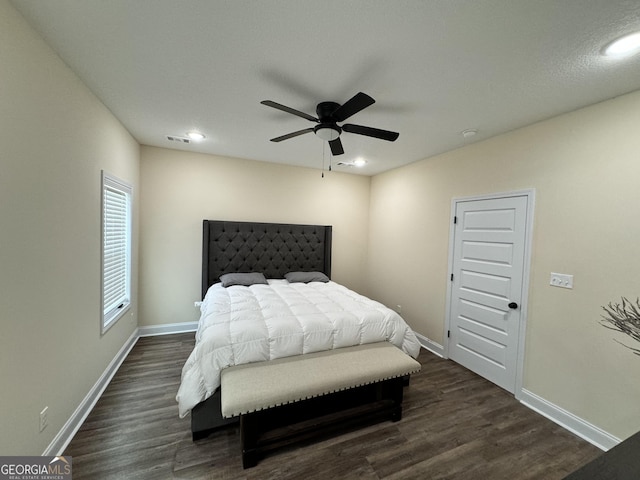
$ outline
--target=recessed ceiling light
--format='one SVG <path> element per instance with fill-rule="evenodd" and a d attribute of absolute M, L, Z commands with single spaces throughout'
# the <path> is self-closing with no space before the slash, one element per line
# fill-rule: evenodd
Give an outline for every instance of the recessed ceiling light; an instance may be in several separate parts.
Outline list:
<path fill-rule="evenodd" d="M 463 131 L 462 130 L 461 135 L 465 138 L 469 138 L 475 136 L 478 132 L 478 130 L 476 129 L 468 129 Z"/>
<path fill-rule="evenodd" d="M 191 140 L 196 141 L 200 141 L 204 139 L 205 137 L 205 135 L 199 132 L 193 131 L 189 132 L 187 132 L 187 135 Z"/>
<path fill-rule="evenodd" d="M 636 32 L 619 38 L 607 45 L 603 50 L 603 54 L 607 56 L 622 57 L 630 56 L 636 53 L 640 52 L 640 32 Z"/>
<path fill-rule="evenodd" d="M 359 168 L 365 166 L 367 163 L 367 161 L 360 157 L 355 160 L 351 161 L 340 161 L 335 165 L 346 167 L 357 167 Z"/>

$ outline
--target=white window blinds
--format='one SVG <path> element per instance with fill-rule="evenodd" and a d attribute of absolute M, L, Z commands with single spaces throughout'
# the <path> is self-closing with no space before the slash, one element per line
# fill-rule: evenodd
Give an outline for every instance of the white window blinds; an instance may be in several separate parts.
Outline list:
<path fill-rule="evenodd" d="M 102 252 L 103 302 L 103 331 L 120 317 L 129 306 L 130 298 L 131 244 L 131 187 L 123 182 L 114 178 L 103 172 L 102 226 L 103 238 Z"/>

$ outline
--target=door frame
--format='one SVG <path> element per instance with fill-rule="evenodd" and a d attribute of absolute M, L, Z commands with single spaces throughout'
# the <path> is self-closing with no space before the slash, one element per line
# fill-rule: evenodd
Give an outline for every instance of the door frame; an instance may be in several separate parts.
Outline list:
<path fill-rule="evenodd" d="M 526 224 L 523 271 L 522 296 L 520 303 L 521 318 L 517 345 L 518 345 L 516 372 L 515 398 L 520 400 L 523 387 L 523 379 L 528 308 L 528 299 L 530 280 L 535 198 L 535 188 L 521 190 L 464 197 L 454 197 L 451 202 L 450 226 L 449 235 L 449 244 L 446 303 L 444 329 L 444 358 L 449 358 L 449 339 L 446 334 L 450 329 L 450 323 L 452 292 L 452 283 L 449 278 L 453 272 L 455 231 L 454 219 L 458 203 L 472 201 L 488 200 L 523 196 L 527 197 Z"/>

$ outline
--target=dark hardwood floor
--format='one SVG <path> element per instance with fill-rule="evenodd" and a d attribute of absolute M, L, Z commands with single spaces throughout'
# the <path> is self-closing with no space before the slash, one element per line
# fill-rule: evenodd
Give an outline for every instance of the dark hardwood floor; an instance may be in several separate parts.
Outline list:
<path fill-rule="evenodd" d="M 182 367 L 194 344 L 193 333 L 140 338 L 97 404 L 64 453 L 73 457 L 73 480 L 92 479 L 346 479 L 559 479 L 596 457 L 601 451 L 524 406 L 503 390 L 451 361 L 444 360 L 424 350 L 419 356 L 423 371 L 412 377 L 410 386 L 405 389 L 404 415 L 400 423 L 383 422 L 312 443 L 279 450 L 262 459 L 256 467 L 243 471 L 241 464 L 238 428 L 234 427 L 216 433 L 203 440 L 192 443 L 189 418 L 179 419 L 175 399 Z"/>

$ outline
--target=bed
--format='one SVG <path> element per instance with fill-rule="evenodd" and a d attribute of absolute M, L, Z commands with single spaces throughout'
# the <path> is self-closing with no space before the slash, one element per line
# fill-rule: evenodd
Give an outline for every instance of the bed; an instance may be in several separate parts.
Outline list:
<path fill-rule="evenodd" d="M 420 349 L 416 336 L 397 313 L 330 280 L 332 227 L 328 226 L 203 220 L 202 294 L 203 301 L 195 349 L 183 367 L 182 380 L 177 396 L 180 416 L 185 417 L 190 411 L 193 439 L 203 438 L 215 429 L 233 421 L 220 415 L 220 371 L 226 367 L 238 364 L 262 361 L 370 342 L 389 341 L 415 359 Z M 258 284 L 246 279 L 258 274 Z M 232 285 L 223 288 L 221 278 Z M 346 320 L 340 317 L 340 312 L 348 312 Z M 247 323 L 248 328 L 240 331 L 238 326 Z M 241 277 L 240 282 L 244 285 L 233 285 Z"/>

